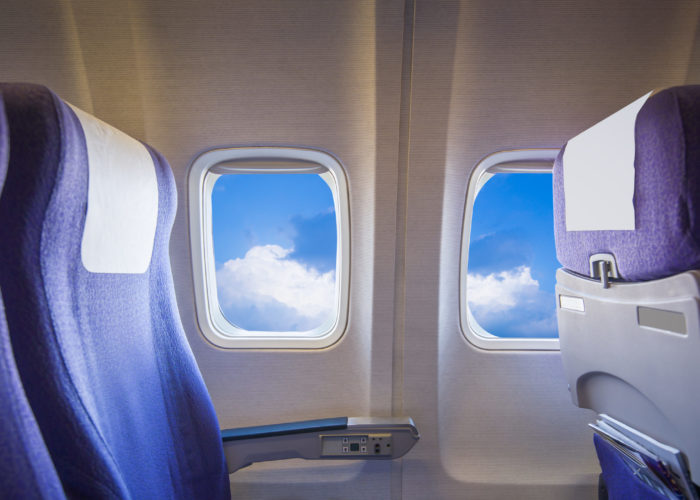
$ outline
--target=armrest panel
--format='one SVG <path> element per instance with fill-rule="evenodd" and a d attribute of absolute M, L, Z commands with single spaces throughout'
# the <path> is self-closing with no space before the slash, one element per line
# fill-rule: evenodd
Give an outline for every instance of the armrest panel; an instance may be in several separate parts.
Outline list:
<path fill-rule="evenodd" d="M 230 474 L 255 462 L 278 460 L 292 458 L 349 460 L 385 460 L 399 458 L 409 451 L 419 439 L 419 434 L 413 420 L 407 417 L 385 417 L 356 418 L 341 417 L 223 430 L 221 436 Z"/>

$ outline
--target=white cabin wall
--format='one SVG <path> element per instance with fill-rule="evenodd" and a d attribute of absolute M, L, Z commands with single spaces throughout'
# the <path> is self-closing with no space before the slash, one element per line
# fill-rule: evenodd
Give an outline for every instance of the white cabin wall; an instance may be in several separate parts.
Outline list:
<path fill-rule="evenodd" d="M 65 1 L 39 0 L 30 3 L 19 0 L 2 1 L 0 20 L 0 76 L 3 82 L 50 82 L 54 90 L 64 96 L 65 99 L 92 113 L 92 103 L 82 53 L 70 4 Z"/>

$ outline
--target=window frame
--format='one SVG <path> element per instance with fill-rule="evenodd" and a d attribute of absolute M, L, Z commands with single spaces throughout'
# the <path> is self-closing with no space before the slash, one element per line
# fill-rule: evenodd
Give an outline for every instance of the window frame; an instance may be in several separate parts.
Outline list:
<path fill-rule="evenodd" d="M 561 348 L 559 339 L 543 338 L 504 338 L 495 336 L 481 327 L 472 315 L 468 305 L 467 280 L 469 249 L 474 203 L 479 192 L 489 179 L 498 173 L 523 173 L 536 174 L 551 173 L 554 161 L 560 150 L 556 149 L 544 148 L 540 149 L 524 149 L 500 151 L 491 154 L 482 159 L 473 169 L 469 179 L 463 219 L 462 237 L 460 253 L 460 281 L 459 300 L 460 322 L 462 333 L 468 342 L 479 348 L 487 350 L 557 351 Z"/>
<path fill-rule="evenodd" d="M 188 178 L 189 231 L 191 247 L 196 316 L 199 327 L 206 339 L 217 347 L 229 349 L 322 349 L 335 344 L 344 334 L 348 319 L 350 268 L 350 221 L 348 188 L 344 169 L 338 160 L 328 153 L 310 148 L 286 147 L 262 147 L 241 147 L 219 148 L 206 151 L 195 158 L 190 166 Z M 227 320 L 220 308 L 216 280 L 212 226 L 212 193 L 215 182 L 221 175 L 234 174 L 281 174 L 308 173 L 319 174 L 331 190 L 335 206 L 337 235 L 336 282 L 336 297 L 337 315 L 330 327 L 323 325 L 308 332 L 287 332 L 251 331 L 240 328 Z"/>

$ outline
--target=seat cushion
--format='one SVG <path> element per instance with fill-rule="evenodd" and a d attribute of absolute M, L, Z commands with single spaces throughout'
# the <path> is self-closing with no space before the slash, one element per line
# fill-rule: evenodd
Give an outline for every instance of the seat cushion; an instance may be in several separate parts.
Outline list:
<path fill-rule="evenodd" d="M 649 97 L 637 115 L 635 124 L 634 187 L 635 230 L 567 231 L 566 220 L 563 159 L 566 146 L 560 151 L 553 168 L 555 241 L 558 259 L 565 268 L 584 275 L 589 275 L 589 257 L 597 252 L 615 255 L 621 279 L 635 281 L 658 279 L 700 267 L 700 85 L 667 88 Z"/>

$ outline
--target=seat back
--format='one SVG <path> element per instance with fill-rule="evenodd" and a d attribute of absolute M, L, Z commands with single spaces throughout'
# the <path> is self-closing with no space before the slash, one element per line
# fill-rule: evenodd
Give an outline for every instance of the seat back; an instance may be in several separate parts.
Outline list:
<path fill-rule="evenodd" d="M 564 268 L 557 271 L 558 320 L 562 357 L 574 404 L 609 415 L 654 439 L 683 451 L 687 457 L 693 478 L 700 479 L 700 433 L 696 432 L 700 415 L 700 400 L 695 397 L 700 383 L 700 308 L 700 163 L 700 85 L 667 89 L 647 96 L 603 122 L 569 142 L 556 159 L 553 176 L 556 253 Z"/>
<path fill-rule="evenodd" d="M 64 102 L 45 87 L 25 84 L 5 84 L 0 87 L 5 98 L 12 150 L 5 189 L 0 200 L 0 240 L 16 243 L 0 246 L 0 288 L 4 295 L 11 339 L 22 381 L 67 495 L 94 498 L 229 498 L 229 484 L 218 424 L 211 402 L 180 323 L 170 268 L 168 246 L 176 205 L 176 189 L 170 168 L 158 152 Z"/>
<path fill-rule="evenodd" d="M 0 408 L 0 491 L 5 498 L 30 498 L 55 499 L 64 497 L 60 482 L 28 402 L 15 364 L 6 323 L 3 304 L 0 296 L 0 399 L 1 403 Z M 9 148 L 9 142 L 3 102 L 0 97 L 0 193 L 6 176 Z"/>

